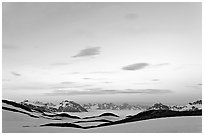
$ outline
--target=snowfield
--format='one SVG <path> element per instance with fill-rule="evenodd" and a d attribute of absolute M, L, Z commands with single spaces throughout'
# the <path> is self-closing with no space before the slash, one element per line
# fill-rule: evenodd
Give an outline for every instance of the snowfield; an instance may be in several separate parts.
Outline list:
<path fill-rule="evenodd" d="M 144 110 L 89 110 L 89 112 L 69 112 L 67 113 L 75 116 L 78 116 L 83 118 L 84 117 L 93 116 L 97 116 L 101 114 L 109 112 L 107 113 L 113 113 L 121 117 L 122 118 L 123 118 L 128 115 L 135 115 L 143 111 Z"/>
<path fill-rule="evenodd" d="M 202 117 L 200 116 L 183 116 L 185 117 L 180 117 L 164 118 L 154 119 L 139 121 L 117 125 L 113 125 L 109 127 L 100 127 L 96 129 L 92 129 L 91 133 L 92 132 L 97 132 L 116 133 L 202 133 Z"/>
<path fill-rule="evenodd" d="M 26 115 L 7 111 L 3 110 L 2 113 L 2 127 L 3 133 L 57 133 L 109 133 L 201 133 L 202 131 L 202 116 L 187 116 L 183 117 L 163 118 L 155 119 L 139 121 L 129 123 L 114 125 L 109 126 L 105 127 L 100 127 L 92 129 L 81 129 L 69 127 L 34 127 L 34 126 L 51 122 L 50 120 L 39 118 L 41 119 L 32 118 Z M 52 122 L 58 122 L 61 120 L 52 120 Z M 30 127 L 23 127 L 25 126 L 32 126 Z M 66 120 L 67 123 L 70 120 Z M 80 113 L 75 113 L 76 115 Z M 79 114 L 83 115 L 82 113 Z"/>

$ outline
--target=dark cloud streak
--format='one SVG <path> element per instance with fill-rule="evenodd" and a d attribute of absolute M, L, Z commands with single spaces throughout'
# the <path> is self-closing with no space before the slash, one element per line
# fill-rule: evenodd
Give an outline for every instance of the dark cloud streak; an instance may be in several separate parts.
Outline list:
<path fill-rule="evenodd" d="M 12 75 L 17 76 L 21 76 L 21 74 L 15 72 L 11 72 Z"/>
<path fill-rule="evenodd" d="M 152 79 L 152 81 L 161 81 L 158 79 Z"/>
<path fill-rule="evenodd" d="M 124 70 L 139 70 L 144 68 L 150 65 L 147 63 L 136 63 L 134 64 L 128 65 L 122 68 Z"/>
<path fill-rule="evenodd" d="M 98 55 L 100 52 L 100 47 L 90 47 L 92 48 L 87 48 L 82 50 L 77 54 L 71 57 L 77 58 L 75 57 L 84 57 Z"/>

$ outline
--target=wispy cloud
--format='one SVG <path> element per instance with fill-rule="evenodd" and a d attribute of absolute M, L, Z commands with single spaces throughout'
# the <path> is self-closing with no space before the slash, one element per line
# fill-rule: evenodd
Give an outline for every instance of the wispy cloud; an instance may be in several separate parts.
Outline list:
<path fill-rule="evenodd" d="M 81 91 L 77 90 L 56 90 L 51 93 L 44 93 L 47 95 L 51 95 L 49 96 L 56 95 L 68 95 L 66 94 L 73 95 L 89 95 L 93 94 L 97 95 L 104 94 L 159 94 L 172 93 L 172 91 L 171 90 L 163 89 L 133 89 L 117 90 L 108 89 L 94 88 L 90 88 L 92 89 L 82 90 L 84 91 L 80 90 Z"/>
<path fill-rule="evenodd" d="M 158 79 L 152 79 L 152 81 L 161 81 Z"/>
<path fill-rule="evenodd" d="M 100 47 L 90 47 L 92 48 L 87 48 L 82 50 L 77 54 L 71 57 L 84 57 L 98 55 L 100 52 Z"/>
<path fill-rule="evenodd" d="M 199 86 L 201 85 L 189 85 L 185 86 L 185 87 L 197 89 L 203 89 Z"/>
<path fill-rule="evenodd" d="M 111 82 L 106 81 L 107 82 L 103 82 L 108 84 L 109 83 L 113 83 Z"/>
<path fill-rule="evenodd" d="M 88 84 L 81 85 L 69 84 L 69 86 L 54 86 L 49 88 L 52 89 L 59 89 L 57 90 L 56 91 L 60 90 L 58 91 L 61 91 L 63 88 L 63 90 L 67 90 L 65 89 L 69 90 L 69 88 L 85 88 L 93 86 L 94 85 Z"/>
<path fill-rule="evenodd" d="M 75 84 L 75 82 L 61 82 L 61 84 Z"/>
<path fill-rule="evenodd" d="M 91 80 L 93 78 L 88 78 L 86 77 L 82 79 L 88 80 Z"/>
<path fill-rule="evenodd" d="M 15 72 L 11 72 L 12 75 L 17 76 L 21 76 L 21 74 Z"/>
<path fill-rule="evenodd" d="M 169 65 L 169 63 L 161 63 L 157 64 L 143 63 L 136 63 L 134 64 L 128 65 L 124 67 L 121 68 L 124 70 L 140 70 L 146 68 L 146 67 L 153 68 L 164 66 Z"/>
<path fill-rule="evenodd" d="M 124 70 L 139 70 L 144 68 L 150 65 L 147 63 L 136 63 L 134 64 L 128 65 L 122 68 Z"/>

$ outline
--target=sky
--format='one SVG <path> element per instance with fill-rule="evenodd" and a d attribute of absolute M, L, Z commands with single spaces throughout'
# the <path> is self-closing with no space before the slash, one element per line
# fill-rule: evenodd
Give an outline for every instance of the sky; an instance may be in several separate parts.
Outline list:
<path fill-rule="evenodd" d="M 137 2 L 133 3 L 73 3 L 69 2 L 65 3 L 10 3 L 4 2 L 2 8 L 2 72 L 3 76 L 2 79 L 3 89 L 2 94 L 3 98 L 19 101 L 26 99 L 32 100 L 51 101 L 73 100 L 77 102 L 121 102 L 150 103 L 161 102 L 171 104 L 185 104 L 202 98 L 202 29 L 201 3 L 197 2 L 191 3 L 169 3 L 149 2 L 141 3 Z"/>

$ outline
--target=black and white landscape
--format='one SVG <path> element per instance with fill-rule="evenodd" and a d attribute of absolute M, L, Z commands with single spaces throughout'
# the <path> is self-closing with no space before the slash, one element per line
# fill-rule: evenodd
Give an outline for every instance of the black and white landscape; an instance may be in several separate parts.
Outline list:
<path fill-rule="evenodd" d="M 54 132 L 49 128 L 56 127 L 62 127 L 56 131 L 59 132 L 96 132 L 99 130 L 99 132 L 132 132 L 138 131 L 133 128 L 140 128 L 140 132 L 165 132 L 169 130 L 169 124 L 175 124 L 176 129 L 171 129 L 171 132 L 201 132 L 202 100 L 200 100 L 193 102 L 183 106 L 179 106 L 175 105 L 171 106 L 165 105 L 161 103 L 157 103 L 153 105 L 148 107 L 146 106 L 144 107 L 137 105 L 137 108 L 128 108 L 128 106 L 134 106 L 126 104 L 126 108 L 122 105 L 117 105 L 123 107 L 115 110 L 114 104 L 110 103 L 108 104 L 104 103 L 102 104 L 108 107 L 101 108 L 99 104 L 95 104 L 96 108 L 87 110 L 79 104 L 72 101 L 67 100 L 62 102 L 58 105 L 54 105 L 53 103 L 43 103 L 38 101 L 34 102 L 29 102 L 28 100 L 18 103 L 12 101 L 6 100 L 2 100 L 3 106 L 2 105 L 3 113 L 3 132 Z M 148 124 L 147 120 L 153 120 L 155 128 L 161 127 L 153 131 L 150 127 L 143 125 L 143 127 L 137 127 L 137 121 L 143 121 Z M 187 125 L 183 122 L 189 122 Z M 127 123 L 129 128 L 127 131 Z"/>
<path fill-rule="evenodd" d="M 2 133 L 202 133 L 202 29 L 202 2 L 196 2 L 122 2 L 26 2 L 2 2 L 2 9 L 2 129 Z"/>

